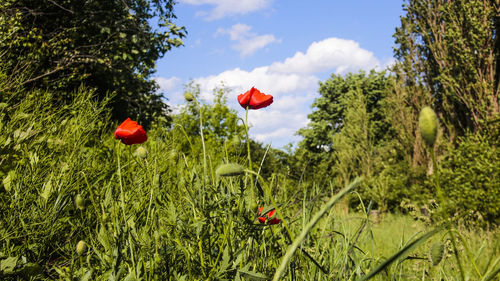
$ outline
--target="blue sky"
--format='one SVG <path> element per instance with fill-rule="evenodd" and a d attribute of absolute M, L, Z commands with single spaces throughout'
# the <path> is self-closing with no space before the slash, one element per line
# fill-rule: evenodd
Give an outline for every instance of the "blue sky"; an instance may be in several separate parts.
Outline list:
<path fill-rule="evenodd" d="M 393 62 L 394 32 L 400 23 L 399 18 L 403 13 L 401 0 L 318 0 L 314 1 L 284 0 L 179 0 L 175 6 L 176 24 L 185 26 L 188 32 L 183 47 L 173 49 L 157 62 L 156 80 L 174 108 L 183 105 L 183 85 L 192 80 L 200 85 L 202 98 L 210 103 L 213 89 L 222 83 L 229 88 L 228 105 L 237 110 L 240 116 L 244 118 L 244 110 L 236 103 L 236 97 L 254 86 L 263 92 L 274 96 L 274 103 L 267 108 L 249 112 L 249 118 L 251 125 L 250 134 L 252 138 L 279 149 L 289 143 L 296 144 L 301 138 L 294 133 L 308 124 L 307 115 L 312 112 L 311 104 L 318 95 L 318 83 L 329 78 L 331 74 L 344 74 L 361 70 L 383 69 Z"/>

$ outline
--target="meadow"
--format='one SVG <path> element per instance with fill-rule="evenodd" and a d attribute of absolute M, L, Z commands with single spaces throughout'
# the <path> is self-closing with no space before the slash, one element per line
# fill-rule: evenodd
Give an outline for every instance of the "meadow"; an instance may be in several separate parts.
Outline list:
<path fill-rule="evenodd" d="M 356 191 L 363 178 L 352 179 L 347 185 L 306 183 L 289 179 L 283 168 L 263 176 L 261 169 L 266 161 L 266 154 L 253 160 L 245 122 L 245 131 L 236 137 L 212 138 L 203 134 L 203 108 L 191 95 L 187 97 L 199 113 L 200 134 L 191 134 L 181 125 L 167 126 L 165 120 L 158 118 L 147 131 L 147 140 L 139 144 L 126 145 L 113 136 L 118 124 L 109 121 L 105 103 L 95 101 L 91 92 L 83 90 L 75 93 L 75 99 L 63 106 L 54 104 L 54 95 L 41 91 L 26 92 L 21 89 L 9 88 L 10 99 L 0 105 L 1 146 L 0 233 L 0 279 L 5 280 L 272 280 L 490 280 L 497 280 L 500 269 L 500 245 L 497 229 L 470 228 L 450 219 L 443 213 L 432 218 L 411 212 L 373 214 L 371 200 L 363 200 Z M 354 210 L 348 208 L 348 200 L 358 200 L 360 207 Z"/>

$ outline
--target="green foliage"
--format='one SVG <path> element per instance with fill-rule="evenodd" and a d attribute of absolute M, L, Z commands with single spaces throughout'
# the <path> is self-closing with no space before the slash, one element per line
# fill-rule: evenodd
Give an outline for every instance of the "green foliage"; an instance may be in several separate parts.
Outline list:
<path fill-rule="evenodd" d="M 401 27 L 397 28 L 394 36 L 398 45 L 395 51 L 395 56 L 399 61 L 396 68 L 400 76 L 409 87 L 418 87 L 423 84 L 426 93 L 415 91 L 416 95 L 431 95 L 433 106 L 442 117 L 442 121 L 447 125 L 446 129 L 452 136 L 456 134 L 461 135 L 467 130 L 473 131 L 488 128 L 488 121 L 498 119 L 500 109 L 498 96 L 499 92 L 500 66 L 498 60 L 500 53 L 498 34 L 500 29 L 497 1 L 453 1 L 439 0 L 435 1 L 411 0 L 404 6 L 406 13 L 401 19 Z"/>
<path fill-rule="evenodd" d="M 227 107 L 227 99 L 226 95 L 228 90 L 224 88 L 214 89 L 214 99 L 211 104 L 205 102 L 200 99 L 200 92 L 199 85 L 189 84 L 186 88 L 186 94 L 190 94 L 196 101 L 187 102 L 185 106 L 181 110 L 174 118 L 174 129 L 182 128 L 190 138 L 200 135 L 200 109 L 202 113 L 202 124 L 205 141 L 210 145 L 217 147 L 223 147 L 226 142 L 227 146 L 231 140 L 235 137 L 243 138 L 244 126 L 238 124 L 239 119 L 235 110 Z"/>
<path fill-rule="evenodd" d="M 308 174 L 312 180 L 334 180 L 339 185 L 347 184 L 351 179 L 357 176 L 363 176 L 366 180 L 358 191 L 365 198 L 374 199 L 382 208 L 386 208 L 390 201 L 391 208 L 399 206 L 391 199 L 403 194 L 408 194 L 402 190 L 407 189 L 406 180 L 401 178 L 385 177 L 391 165 L 398 166 L 401 160 L 395 148 L 394 137 L 394 130 L 387 117 L 387 100 L 392 88 L 394 77 L 388 75 L 384 72 L 377 72 L 373 71 L 368 74 L 361 72 L 357 74 L 349 74 L 345 77 L 334 75 L 324 83 L 320 83 L 320 98 L 316 99 L 313 105 L 317 108 L 309 117 L 311 121 L 307 128 L 302 129 L 298 132 L 305 138 L 299 145 L 298 153 L 303 161 L 312 159 L 311 163 L 308 168 Z"/>
<path fill-rule="evenodd" d="M 13 91 L 14 86 L 0 95 L 0 108 L 2 132 L 0 139 L 1 183 L 0 188 L 0 279 L 5 280 L 218 280 L 266 280 L 275 274 L 288 247 L 304 228 L 308 234 L 283 272 L 283 277 L 298 280 L 358 280 L 388 257 L 414 243 L 415 239 L 406 235 L 425 229 L 406 217 L 373 225 L 367 215 L 352 214 L 347 217 L 340 216 L 326 201 L 340 186 L 331 182 L 327 185 L 301 185 L 289 179 L 301 173 L 294 170 L 294 158 L 251 142 L 251 151 L 255 164 L 250 170 L 268 169 L 269 176 L 257 177 L 258 186 L 251 186 L 247 174 L 236 177 L 216 177 L 216 166 L 223 163 L 245 163 L 246 156 L 235 148 L 242 145 L 240 141 L 225 142 L 229 135 L 210 134 L 211 126 L 222 126 L 216 123 L 202 122 L 207 129 L 206 153 L 209 164 L 206 169 L 201 160 L 201 135 L 195 131 L 182 131 L 179 124 L 172 128 L 161 117 L 147 130 L 148 141 L 140 145 L 127 146 L 112 137 L 115 125 L 106 120 L 106 105 L 95 101 L 91 92 L 83 90 L 74 93 L 75 99 L 63 108 L 53 104 L 54 95 L 44 91 Z M 431 264 L 426 259 L 410 260 L 415 257 L 426 257 L 430 245 L 422 244 L 409 255 L 400 253 L 402 261 L 388 264 L 374 280 L 413 280 L 428 272 L 430 278 L 456 279 L 455 263 L 445 256 L 434 272 L 429 271 Z M 494 276 L 500 251 L 494 241 L 495 233 L 474 233 L 465 235 L 463 244 L 481 257 L 474 265 L 483 276 Z M 264 210 L 277 209 L 275 217 L 283 220 L 281 224 L 271 225 L 258 223 L 258 209 L 263 206 Z M 203 120 L 210 120 L 212 106 L 202 105 Z M 198 116 L 186 110 L 182 120 L 187 125 Z M 228 117 L 232 111 L 220 103 L 220 111 Z M 473 280 L 477 275 L 470 265 L 465 268 Z M 148 154 L 140 158 L 136 147 L 142 147 Z M 255 191 L 259 185 L 265 192 L 264 197 Z M 223 126 L 238 128 L 236 121 Z M 305 227 L 312 220 L 317 227 Z M 320 209 L 322 216 L 312 217 Z M 184 141 L 189 149 L 181 149 Z M 393 230 L 406 229 L 404 234 Z M 0 86 L 8 84 L 0 79 Z"/>
<path fill-rule="evenodd" d="M 379 72 L 371 71 L 368 75 L 363 72 L 356 74 L 349 74 L 344 77 L 339 75 L 332 75 L 332 77 L 323 83 L 320 82 L 319 92 L 321 96 L 314 101 L 313 106 L 315 109 L 308 117 L 311 121 L 307 128 L 301 129 L 298 133 L 305 138 L 300 145 L 309 151 L 319 153 L 331 150 L 333 143 L 332 137 L 342 129 L 345 124 L 345 115 L 349 101 L 349 97 L 358 93 L 364 96 L 366 104 L 366 111 L 370 114 L 370 118 L 374 123 L 375 131 L 373 132 L 375 139 L 382 140 L 387 137 L 386 131 L 388 125 L 384 122 L 382 113 L 380 109 L 381 102 L 386 95 L 387 86 L 390 82 L 390 78 L 386 76 L 386 72 Z"/>
<path fill-rule="evenodd" d="M 450 202 L 448 211 L 452 214 L 458 213 L 466 216 L 468 224 L 474 226 L 483 226 L 487 224 L 492 224 L 497 227 L 500 223 L 500 165 L 500 152 L 493 140 L 476 133 L 477 134 L 469 134 L 464 137 L 459 139 L 456 148 L 448 148 L 443 154 L 443 158 L 439 163 L 439 177 L 443 190 Z M 433 186 L 429 182 L 428 185 Z"/>
<path fill-rule="evenodd" d="M 148 1 L 81 1 L 66 0 L 60 1 L 17 1 L 7 0 L 0 3 L 0 57 L 8 75 L 14 77 L 24 72 L 30 75 L 21 82 L 28 89 L 50 89 L 54 94 L 56 100 L 70 102 L 74 97 L 73 93 L 83 84 L 95 90 L 95 94 L 101 101 L 114 92 L 113 99 L 107 104 L 111 108 L 114 120 L 122 121 L 128 117 L 140 120 L 146 125 L 153 120 L 153 115 L 166 116 L 168 108 L 162 99 L 162 95 L 156 93 L 158 86 L 150 77 L 154 71 L 155 61 L 172 48 L 182 45 L 181 38 L 185 36 L 185 29 L 172 24 L 174 0 Z"/>

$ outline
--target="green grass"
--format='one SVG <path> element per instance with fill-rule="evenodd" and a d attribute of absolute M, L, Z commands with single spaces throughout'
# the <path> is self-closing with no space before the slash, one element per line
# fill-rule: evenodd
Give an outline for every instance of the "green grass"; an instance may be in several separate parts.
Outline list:
<path fill-rule="evenodd" d="M 446 228 L 432 232 L 437 227 L 418 221 L 407 215 L 383 214 L 381 221 L 376 223 L 362 211 L 346 214 L 339 205 L 326 205 L 344 186 L 299 185 L 278 173 L 263 179 L 257 172 L 262 159 L 254 159 L 249 167 L 244 145 L 236 146 L 210 144 L 209 140 L 203 148 L 200 136 L 189 137 L 179 127 L 167 128 L 159 120 L 148 132 L 148 141 L 141 145 L 149 151 L 146 158 L 137 157 L 134 152 L 139 145 L 126 146 L 113 138 L 114 125 L 107 122 L 102 105 L 93 102 L 89 93 L 81 92 L 73 103 L 56 110 L 49 93 L 33 93 L 15 104 L 0 108 L 2 133 L 0 137 L 2 186 L 0 190 L 0 280 L 267 280 L 272 278 L 282 263 L 284 269 L 277 278 L 284 280 L 360 280 L 373 270 L 377 273 L 373 280 L 461 280 Z M 497 231 L 454 229 L 456 238 L 464 238 L 457 243 L 467 280 L 492 280 L 500 265 L 500 248 Z M 246 174 L 220 178 L 215 170 L 222 163 L 237 163 L 246 167 Z M 259 206 L 265 207 L 263 212 L 276 208 L 275 216 L 283 220 L 279 225 L 260 224 L 257 220 Z M 444 243 L 446 251 L 442 261 L 434 267 L 428 260 L 429 248 L 435 243 Z M 76 247 L 80 240 L 87 244 L 83 252 L 77 253 Z M 297 240 L 295 250 L 288 247 Z M 290 259 L 283 262 L 288 250 Z"/>

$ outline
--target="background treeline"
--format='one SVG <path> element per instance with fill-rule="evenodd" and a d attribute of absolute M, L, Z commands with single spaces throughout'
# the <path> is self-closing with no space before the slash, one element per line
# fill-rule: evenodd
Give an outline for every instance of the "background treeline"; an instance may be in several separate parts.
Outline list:
<path fill-rule="evenodd" d="M 178 27 L 171 21 L 176 18 L 173 10 L 174 0 L 138 1 L 134 0 L 112 1 L 62 0 L 54 1 L 50 0 L 30 1 L 5 0 L 0 2 L 0 56 L 4 71 L 13 77 L 17 77 L 22 74 L 25 79 L 18 81 L 26 89 L 46 89 L 55 93 L 54 99 L 60 103 L 69 103 L 74 97 L 75 90 L 82 86 L 93 90 L 99 101 L 111 95 L 111 100 L 106 104 L 111 110 L 112 120 L 121 121 L 129 117 L 137 119 L 148 126 L 155 116 L 168 117 L 169 109 L 162 99 L 162 94 L 157 92 L 159 86 L 150 79 L 155 70 L 155 62 L 168 51 L 183 44 L 181 40 L 186 34 L 184 27 Z"/>
<path fill-rule="evenodd" d="M 418 113 L 423 106 L 430 105 L 435 109 L 441 122 L 439 142 L 434 148 L 438 156 L 443 187 L 456 209 L 450 210 L 451 214 L 469 212 L 484 222 L 498 224 L 500 211 L 499 118 L 499 67 L 500 42 L 498 38 L 500 1 L 432 1 L 412 0 L 405 4 L 405 13 L 395 33 L 395 62 L 389 71 L 352 73 L 344 76 L 335 75 L 320 84 L 309 125 L 298 132 L 303 138 L 295 150 L 275 150 L 251 140 L 253 159 L 264 159 L 253 164 L 263 175 L 280 177 L 289 181 L 290 192 L 300 192 L 301 187 L 324 185 L 332 180 L 339 187 L 360 175 L 366 179 L 358 193 L 363 200 L 372 200 L 380 210 L 399 210 L 402 202 L 432 209 L 435 197 L 432 178 L 435 172 L 418 132 L 417 123 Z M 8 113 L 33 93 L 50 92 L 52 110 L 60 109 L 70 121 L 74 114 L 65 110 L 81 92 L 92 91 L 92 97 L 105 107 L 95 112 L 107 112 L 108 120 L 100 113 L 103 124 L 109 120 L 120 122 L 129 116 L 149 128 L 153 124 L 189 137 L 192 142 L 199 142 L 199 110 L 195 104 L 188 104 L 178 115 L 171 114 L 151 76 L 155 61 L 172 48 L 182 45 L 185 29 L 174 24 L 173 1 L 9 1 L 0 2 L 0 49 L 2 84 L 0 101 Z M 219 156 L 235 153 L 245 158 L 244 143 L 243 127 L 235 112 L 226 106 L 226 89 L 214 89 L 215 103 L 202 105 L 205 139 L 211 146 L 220 147 Z M 5 179 L 12 167 L 24 163 L 19 153 L 8 148 L 11 143 L 3 148 L 0 176 Z M 179 138 L 172 153 L 200 153 L 201 145 L 190 143 L 184 138 Z M 186 89 L 195 94 L 199 91 L 194 84 Z M 354 197 L 349 204 L 354 207 L 360 202 Z M 110 130 L 107 124 L 93 130 Z M 5 118 L 10 120 L 15 117 L 7 114 Z"/>
<path fill-rule="evenodd" d="M 404 200 L 431 209 L 435 196 L 431 178 L 435 174 L 427 151 L 418 132 L 418 114 L 423 106 L 430 105 L 438 114 L 440 122 L 439 143 L 434 147 L 439 159 L 443 188 L 456 208 L 449 211 L 453 213 L 471 212 L 474 218 L 498 224 L 500 217 L 500 178 L 499 123 L 500 42 L 498 35 L 500 28 L 500 1 L 422 1 L 414 0 L 405 5 L 405 13 L 394 35 L 396 42 L 395 54 L 396 60 L 390 72 L 376 72 L 352 74 L 341 76 L 335 75 L 320 84 L 319 92 L 321 96 L 315 100 L 313 113 L 308 116 L 312 123 L 298 132 L 304 138 L 295 154 L 301 159 L 300 163 L 311 163 L 307 168 L 309 179 L 316 181 L 333 177 L 341 184 L 360 174 L 367 179 L 361 192 L 363 198 L 374 199 L 381 209 L 397 209 Z"/>
<path fill-rule="evenodd" d="M 396 31 L 396 62 L 390 71 L 335 75 L 321 83 L 309 126 L 297 132 L 304 137 L 296 149 L 278 150 L 251 140 L 248 148 L 242 119 L 226 103 L 227 89 L 214 89 L 214 103 L 201 101 L 197 85 L 188 85 L 186 90 L 198 100 L 188 103 L 172 115 L 150 78 L 155 60 L 171 48 L 181 45 L 185 30 L 171 24 L 173 1 L 26 1 L 8 0 L 0 2 L 0 255 L 0 279 L 5 280 L 201 280 L 267 280 L 274 274 L 291 242 L 331 196 L 357 175 L 365 179 L 347 203 L 361 212 L 347 215 L 333 208 L 309 234 L 289 264 L 285 278 L 296 280 L 359 280 L 388 257 L 414 243 L 412 233 L 425 233 L 430 225 L 404 222 L 408 215 L 380 223 L 378 230 L 368 212 L 371 207 L 386 211 L 426 208 L 430 214 L 436 206 L 434 181 L 437 173 L 450 205 L 449 213 L 471 225 L 490 227 L 498 225 L 500 212 L 499 95 L 499 1 L 409 1 L 400 27 Z M 455 230 L 465 251 L 455 252 L 462 257 L 464 272 L 452 257 L 448 235 L 436 235 L 412 251 L 411 255 L 389 265 L 373 280 L 457 279 L 466 272 L 464 280 L 494 280 L 498 272 L 498 232 L 463 231 L 461 222 Z M 435 148 L 439 163 L 438 171 L 432 165 L 417 128 L 418 114 L 424 105 L 431 105 L 440 116 L 440 135 Z M 115 139 L 112 131 L 128 116 L 147 126 L 148 139 L 139 153 Z M 249 174 L 228 178 L 217 177 L 215 170 L 220 163 L 234 162 L 246 167 L 250 150 L 253 167 L 247 167 L 263 176 L 252 187 Z M 279 208 L 282 225 L 259 224 L 257 208 Z M 435 244 L 441 257 L 437 263 L 427 256 Z M 164 24 L 156 30 L 150 25 L 155 19 Z M 405 229 L 403 236 L 393 229 Z"/>

